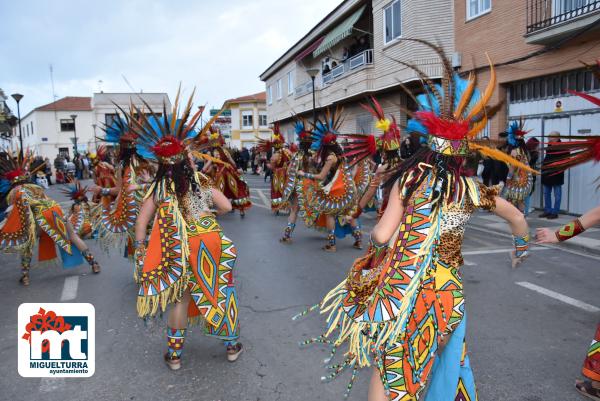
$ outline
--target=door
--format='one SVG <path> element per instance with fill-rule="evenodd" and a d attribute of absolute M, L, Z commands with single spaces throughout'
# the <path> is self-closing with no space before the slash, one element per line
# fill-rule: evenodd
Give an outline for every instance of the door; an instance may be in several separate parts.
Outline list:
<path fill-rule="evenodd" d="M 570 189 L 569 194 L 569 213 L 583 214 L 588 210 L 600 204 L 600 189 L 596 189 L 600 183 L 600 163 L 590 162 L 570 169 L 570 174 L 569 185 Z M 600 133 L 600 113 L 575 115 L 571 117 L 571 135 L 586 136 Z"/>

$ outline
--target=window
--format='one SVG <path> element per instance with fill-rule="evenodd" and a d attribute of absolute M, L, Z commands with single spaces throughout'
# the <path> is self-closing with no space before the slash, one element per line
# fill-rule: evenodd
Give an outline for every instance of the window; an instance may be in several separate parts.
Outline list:
<path fill-rule="evenodd" d="M 268 105 L 271 105 L 272 103 L 272 87 L 270 84 L 267 88 L 267 101 Z"/>
<path fill-rule="evenodd" d="M 491 0 L 466 0 L 467 16 L 467 20 L 469 20 L 477 17 L 487 13 L 491 11 Z"/>
<path fill-rule="evenodd" d="M 277 98 L 279 101 L 282 97 L 282 81 L 280 78 L 278 81 L 277 79 L 277 84 L 276 88 L 277 94 Z"/>
<path fill-rule="evenodd" d="M 65 132 L 74 131 L 75 125 L 74 120 L 70 119 L 61 119 L 60 122 L 60 128 L 61 132 Z"/>
<path fill-rule="evenodd" d="M 293 71 L 289 71 L 287 75 L 288 89 L 288 95 L 292 95 L 294 92 L 294 84 Z"/>
<path fill-rule="evenodd" d="M 48 142 L 48 138 L 46 137 L 42 137 L 41 140 L 43 142 Z"/>
<path fill-rule="evenodd" d="M 110 127 L 117 118 L 117 114 L 105 114 L 105 123 L 107 127 Z"/>
<path fill-rule="evenodd" d="M 252 129 L 254 128 L 253 121 L 253 113 L 250 109 L 249 111 L 242 111 L 242 128 L 245 129 Z"/>
<path fill-rule="evenodd" d="M 263 112 L 262 111 L 259 115 L 259 126 L 262 127 L 267 127 L 268 125 L 267 118 L 267 114 Z"/>
<path fill-rule="evenodd" d="M 384 41 L 386 44 L 401 36 L 401 7 L 400 0 L 395 0 L 384 8 Z"/>
<path fill-rule="evenodd" d="M 31 135 L 35 134 L 34 133 L 33 125 L 33 121 L 30 122 L 31 130 Z"/>

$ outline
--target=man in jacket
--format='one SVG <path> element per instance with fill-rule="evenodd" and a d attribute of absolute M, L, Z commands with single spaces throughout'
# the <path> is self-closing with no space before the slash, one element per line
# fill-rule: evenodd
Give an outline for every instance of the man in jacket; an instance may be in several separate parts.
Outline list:
<path fill-rule="evenodd" d="M 544 202 L 544 212 L 538 216 L 541 218 L 556 219 L 559 213 L 562 195 L 562 187 L 564 183 L 564 172 L 556 173 L 545 173 L 542 169 L 542 174 L 541 181 L 543 186 Z M 558 157 L 558 155 L 552 153 L 552 146 L 548 146 L 544 160 L 544 164 L 549 163 Z M 556 138 L 561 134 L 553 130 L 549 135 L 549 141 L 560 142 L 560 138 Z M 554 194 L 554 203 L 552 203 L 552 194 Z"/>

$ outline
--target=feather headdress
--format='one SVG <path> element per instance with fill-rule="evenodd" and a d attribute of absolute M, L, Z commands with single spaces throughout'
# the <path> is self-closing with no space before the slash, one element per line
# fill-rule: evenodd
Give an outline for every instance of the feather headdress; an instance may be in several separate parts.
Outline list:
<path fill-rule="evenodd" d="M 351 134 L 345 134 L 339 135 L 343 140 L 344 156 L 348 158 L 350 165 L 354 165 L 367 157 L 372 157 L 380 150 L 387 152 L 397 151 L 400 147 L 401 135 L 400 130 L 393 116 L 392 120 L 385 118 L 383 110 L 379 102 L 373 97 L 368 99 L 367 104 L 361 104 L 361 106 L 376 118 L 375 126 L 378 130 L 382 131 L 382 135 L 378 136 L 369 133 Z"/>
<path fill-rule="evenodd" d="M 333 144 L 337 142 L 338 130 L 343 121 L 341 117 L 341 110 L 339 109 L 332 111 L 328 109 L 325 116 L 325 121 L 317 120 L 316 125 L 311 134 L 313 142 L 312 147 L 313 150 L 319 150 L 324 146 Z"/>
<path fill-rule="evenodd" d="M 131 128 L 138 137 L 137 142 L 137 151 L 143 158 L 153 160 L 165 164 L 174 164 L 181 161 L 187 157 L 187 152 L 197 134 L 194 129 L 201 115 L 200 109 L 193 116 L 191 112 L 192 106 L 193 92 L 180 114 L 180 90 L 178 90 L 172 110 L 168 113 L 164 104 L 162 116 L 158 116 L 146 102 L 144 106 L 149 110 L 149 114 L 142 113 L 136 106 L 131 106 L 140 119 L 129 118 Z"/>
<path fill-rule="evenodd" d="M 115 105 L 123 114 L 117 113 L 117 116 L 110 125 L 105 125 L 101 128 L 105 132 L 104 138 L 98 138 L 105 142 L 129 148 L 136 146 L 137 135 L 134 130 L 130 129 L 130 118 L 137 115 L 132 111 L 129 113 L 124 112 L 118 105 Z"/>
<path fill-rule="evenodd" d="M 43 163 L 31 170 L 29 169 L 34 158 L 33 151 L 28 150 L 23 153 L 22 159 L 19 150 L 16 154 L 11 151 L 5 151 L 0 158 L 0 177 L 4 179 L 11 184 L 28 181 L 31 176 L 45 167 L 45 163 Z"/>
<path fill-rule="evenodd" d="M 442 63 L 443 70 L 441 84 L 437 84 L 416 66 L 407 63 L 403 63 L 414 70 L 421 77 L 424 93 L 415 97 L 419 111 L 414 112 L 407 125 L 407 131 L 414 132 L 426 136 L 429 147 L 435 152 L 450 156 L 466 156 L 475 151 L 487 156 L 536 174 L 538 173 L 527 165 L 504 153 L 475 142 L 476 135 L 484 129 L 488 121 L 488 112 L 487 105 L 492 95 L 496 85 L 496 73 L 492 62 L 486 53 L 490 70 L 490 79 L 484 91 L 480 92 L 476 87 L 476 76 L 471 72 L 465 80 L 453 71 L 451 63 L 441 48 L 424 40 L 416 39 L 403 39 L 424 44 L 434 50 L 438 55 Z"/>
<path fill-rule="evenodd" d="M 517 147 L 519 145 L 519 141 L 523 140 L 525 135 L 528 133 L 524 129 L 525 122 L 522 116 L 521 118 L 510 123 L 509 127 L 507 131 L 507 140 L 509 145 L 513 147 Z"/>
<path fill-rule="evenodd" d="M 294 125 L 295 132 L 297 140 L 301 143 L 312 144 L 312 137 L 311 133 L 307 128 L 307 124 L 304 119 L 298 118 Z"/>
<path fill-rule="evenodd" d="M 73 201 L 77 203 L 78 202 L 87 201 L 87 197 L 86 195 L 88 188 L 87 186 L 82 186 L 79 181 L 75 181 L 70 184 L 65 186 L 66 187 L 61 188 L 61 192 L 68 197 Z"/>

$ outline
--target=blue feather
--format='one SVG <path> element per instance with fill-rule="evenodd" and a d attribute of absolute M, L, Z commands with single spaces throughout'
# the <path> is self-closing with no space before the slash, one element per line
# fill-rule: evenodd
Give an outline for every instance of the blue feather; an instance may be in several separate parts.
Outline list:
<path fill-rule="evenodd" d="M 4 195 L 8 193 L 10 191 L 11 183 L 6 179 L 2 178 L 1 180 L 0 178 L 0 194 Z"/>

